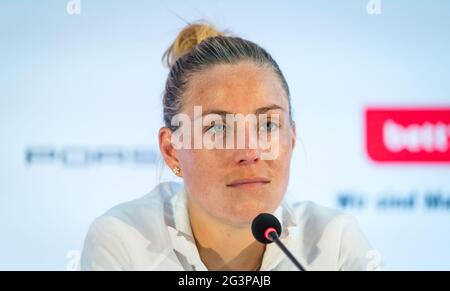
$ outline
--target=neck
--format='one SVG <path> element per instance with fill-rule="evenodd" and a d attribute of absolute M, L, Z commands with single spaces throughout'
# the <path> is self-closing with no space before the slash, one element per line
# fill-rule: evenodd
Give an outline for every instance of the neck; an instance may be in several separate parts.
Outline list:
<path fill-rule="evenodd" d="M 191 226 L 200 256 L 208 270 L 232 270 L 247 271 L 259 269 L 266 246 L 256 241 L 251 232 L 250 225 L 242 226 L 234 226 L 223 222 L 211 216 L 189 199 L 188 200 L 188 207 Z"/>

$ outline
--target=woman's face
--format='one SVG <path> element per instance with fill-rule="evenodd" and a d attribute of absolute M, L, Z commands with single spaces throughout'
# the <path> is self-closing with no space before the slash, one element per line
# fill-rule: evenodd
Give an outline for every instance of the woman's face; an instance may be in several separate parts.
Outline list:
<path fill-rule="evenodd" d="M 214 123 L 210 126 L 202 126 L 202 135 L 212 135 L 220 139 L 229 133 L 230 126 L 236 130 L 236 126 L 226 123 L 226 118 L 220 119 L 212 113 L 222 114 L 226 112 L 247 116 L 252 113 L 258 120 L 265 113 L 267 117 L 253 126 L 249 119 L 245 119 L 245 147 L 238 148 L 236 141 L 238 132 L 235 130 L 234 148 L 228 149 L 178 149 L 176 153 L 190 201 L 210 215 L 226 223 L 238 226 L 248 225 L 260 212 L 273 212 L 279 205 L 288 186 L 290 161 L 295 143 L 295 126 L 290 121 L 288 99 L 279 79 L 271 69 L 260 67 L 250 62 L 240 62 L 236 64 L 221 64 L 195 74 L 189 79 L 185 93 L 182 113 L 186 113 L 194 121 L 194 106 L 201 106 L 204 120 L 210 118 Z M 259 146 L 251 148 L 249 144 L 251 136 L 256 137 L 262 130 L 266 133 L 268 143 L 264 149 Z M 277 155 L 271 158 L 261 158 L 269 151 Z"/>

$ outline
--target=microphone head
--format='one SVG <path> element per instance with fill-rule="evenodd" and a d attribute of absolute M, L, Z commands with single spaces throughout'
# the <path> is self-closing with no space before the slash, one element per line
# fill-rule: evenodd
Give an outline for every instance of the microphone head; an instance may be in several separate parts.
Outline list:
<path fill-rule="evenodd" d="M 268 244 L 272 242 L 272 240 L 269 240 L 266 236 L 266 231 L 270 228 L 274 228 L 279 236 L 281 235 L 281 231 L 282 231 L 281 225 L 279 221 L 274 215 L 267 213 L 262 213 L 257 216 L 254 219 L 252 223 L 252 231 L 253 235 L 257 241 L 262 242 L 260 243 Z"/>

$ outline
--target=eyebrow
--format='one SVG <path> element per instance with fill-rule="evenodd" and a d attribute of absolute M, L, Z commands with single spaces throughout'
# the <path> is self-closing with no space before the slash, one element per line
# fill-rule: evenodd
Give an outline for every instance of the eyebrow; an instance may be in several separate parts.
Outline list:
<path fill-rule="evenodd" d="M 274 110 L 279 110 L 286 111 L 284 108 L 278 105 L 274 104 L 270 104 L 270 105 L 262 107 L 259 108 L 255 110 L 255 113 L 256 115 L 266 113 L 267 111 Z M 215 114 L 219 115 L 224 116 L 227 114 L 234 114 L 231 112 L 222 110 L 210 109 L 211 110 L 206 110 L 206 111 L 202 113 L 202 117 L 211 114 Z"/>

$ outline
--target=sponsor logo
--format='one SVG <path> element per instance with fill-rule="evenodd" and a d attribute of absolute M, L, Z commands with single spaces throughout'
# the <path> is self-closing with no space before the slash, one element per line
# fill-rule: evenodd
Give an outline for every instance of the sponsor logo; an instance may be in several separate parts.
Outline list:
<path fill-rule="evenodd" d="M 25 151 L 25 163 L 29 165 L 60 165 L 64 167 L 83 167 L 103 165 L 154 165 L 159 161 L 160 155 L 159 151 L 155 151 L 148 147 L 103 146 L 94 148 L 80 145 L 69 145 L 64 147 L 48 146 L 29 146 Z"/>
<path fill-rule="evenodd" d="M 379 162 L 393 162 L 404 163 L 408 162 L 429 163 L 450 163 L 450 108 L 398 108 L 394 109 L 370 108 L 365 111 L 365 127 L 366 149 L 369 157 L 373 160 Z"/>

